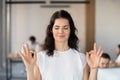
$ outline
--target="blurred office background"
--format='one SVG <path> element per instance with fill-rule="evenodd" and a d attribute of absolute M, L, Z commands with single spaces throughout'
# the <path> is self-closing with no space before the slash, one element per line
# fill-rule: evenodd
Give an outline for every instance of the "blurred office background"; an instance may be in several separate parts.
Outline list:
<path fill-rule="evenodd" d="M 110 55 L 113 60 L 116 58 L 115 49 L 120 42 L 120 4 L 120 0 L 0 0 L 0 75 L 1 79 L 0 80 L 2 80 L 6 79 L 6 56 L 9 54 L 17 54 L 21 47 L 24 42 L 27 41 L 28 37 L 32 35 L 36 36 L 38 43 L 42 43 L 45 37 L 45 34 L 46 28 L 49 22 L 49 19 L 54 11 L 63 9 L 66 10 L 71 13 L 72 16 L 76 26 L 78 30 L 78 36 L 80 40 L 80 44 L 79 45 L 81 52 L 85 53 L 87 51 L 91 50 L 93 47 L 93 43 L 96 42 L 97 44 L 102 46 L 104 51 L 110 54 Z M 24 70 L 23 69 L 22 63 L 18 64 L 14 63 L 12 69 L 13 67 L 12 71 L 14 76 L 18 75 L 21 77 L 25 76 L 25 74 L 21 74 L 20 70 Z M 16 80 L 18 79 L 14 79 L 12 80 Z"/>

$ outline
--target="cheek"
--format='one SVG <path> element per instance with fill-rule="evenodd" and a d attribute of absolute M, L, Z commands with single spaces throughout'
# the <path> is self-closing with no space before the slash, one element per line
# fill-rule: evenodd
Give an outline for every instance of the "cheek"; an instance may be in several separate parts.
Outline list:
<path fill-rule="evenodd" d="M 100 66 L 103 64 L 99 63 L 99 67 Z"/>
<path fill-rule="evenodd" d="M 55 38 L 56 34 L 54 31 L 53 33 L 52 33 L 54 38 Z"/>
<path fill-rule="evenodd" d="M 70 32 L 67 33 L 68 37 L 70 36 Z"/>
<path fill-rule="evenodd" d="M 53 31 L 53 37 L 56 41 L 58 38 L 58 33 Z"/>
<path fill-rule="evenodd" d="M 69 38 L 70 35 L 70 31 L 69 30 L 66 34 L 67 34 Z"/>
<path fill-rule="evenodd" d="M 53 37 L 56 33 L 54 29 L 51 30 L 53 31 L 51 31 L 53 35 Z"/>
<path fill-rule="evenodd" d="M 99 65 L 100 66 L 102 66 L 102 62 L 100 60 Z"/>

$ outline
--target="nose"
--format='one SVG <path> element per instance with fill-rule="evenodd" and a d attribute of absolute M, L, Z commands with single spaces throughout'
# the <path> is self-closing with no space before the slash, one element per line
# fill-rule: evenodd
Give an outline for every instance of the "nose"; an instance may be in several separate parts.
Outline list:
<path fill-rule="evenodd" d="M 64 31 L 61 27 L 59 30 L 59 33 L 63 33 Z"/>
<path fill-rule="evenodd" d="M 105 68 L 107 68 L 107 65 L 105 64 L 102 66 Z"/>

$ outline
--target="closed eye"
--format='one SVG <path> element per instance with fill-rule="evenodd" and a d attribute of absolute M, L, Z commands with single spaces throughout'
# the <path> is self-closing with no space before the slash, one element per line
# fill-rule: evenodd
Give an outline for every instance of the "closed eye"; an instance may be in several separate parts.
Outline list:
<path fill-rule="evenodd" d="M 54 25 L 55 30 L 58 30 L 59 28 L 60 27 L 56 25 L 55 27 Z"/>
<path fill-rule="evenodd" d="M 69 26 L 67 25 L 63 27 L 65 28 L 63 29 L 69 29 Z"/>

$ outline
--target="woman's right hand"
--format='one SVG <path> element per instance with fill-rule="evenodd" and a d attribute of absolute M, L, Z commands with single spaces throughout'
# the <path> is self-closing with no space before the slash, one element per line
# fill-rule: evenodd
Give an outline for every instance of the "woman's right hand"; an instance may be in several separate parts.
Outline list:
<path fill-rule="evenodd" d="M 26 70 L 33 69 L 36 63 L 37 57 L 35 56 L 37 56 L 35 51 L 30 51 L 28 47 L 28 44 L 24 44 L 26 45 L 22 46 L 22 48 L 20 52 L 20 55 L 25 65 L 26 69 Z"/>

